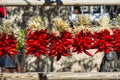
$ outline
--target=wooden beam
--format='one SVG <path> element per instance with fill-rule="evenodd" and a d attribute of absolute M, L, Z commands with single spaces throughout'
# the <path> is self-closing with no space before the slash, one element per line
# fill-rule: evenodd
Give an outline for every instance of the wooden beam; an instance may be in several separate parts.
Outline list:
<path fill-rule="evenodd" d="M 83 80 L 112 80 L 110 79 L 119 80 L 120 78 L 120 73 L 116 72 L 117 73 L 112 72 L 108 72 L 96 73 L 92 72 L 86 73 L 69 73 L 65 72 L 67 73 L 52 73 L 47 75 L 48 79 L 51 80 L 80 80 L 78 79 Z"/>
<path fill-rule="evenodd" d="M 120 0 L 106 0 L 108 1 L 104 0 L 68 0 L 70 1 L 66 0 L 61 0 L 63 4 L 63 5 L 67 6 L 72 5 L 120 5 Z M 4 5 L 9 6 L 32 6 L 41 5 L 39 6 L 46 5 L 56 5 L 56 2 L 51 3 L 49 4 L 45 4 L 45 1 L 47 0 L 0 0 L 0 6 Z"/>
<path fill-rule="evenodd" d="M 34 73 L 30 72 L 32 73 L 6 73 L 0 74 L 0 80 L 112 80 L 110 79 L 115 80 L 120 80 L 120 73 L 118 72 L 100 72 L 102 73 L 96 72 L 82 73 L 67 72 L 57 72 L 59 73 L 55 72 L 57 73 L 52 72 L 48 73 L 38 73 L 32 72 Z"/>

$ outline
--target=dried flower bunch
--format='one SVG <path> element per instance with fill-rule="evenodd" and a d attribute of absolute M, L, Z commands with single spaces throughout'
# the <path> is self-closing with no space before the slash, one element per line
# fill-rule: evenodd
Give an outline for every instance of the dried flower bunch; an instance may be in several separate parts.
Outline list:
<path fill-rule="evenodd" d="M 116 29 L 120 29 L 120 14 L 116 17 L 118 18 L 114 18 L 114 22 L 115 26 Z"/>
<path fill-rule="evenodd" d="M 31 17 L 27 24 L 28 28 L 27 26 L 27 29 L 34 31 L 38 30 L 36 31 L 45 30 L 44 24 L 40 16 L 38 17 Z"/>
<path fill-rule="evenodd" d="M 91 23 L 89 16 L 90 15 L 83 14 L 82 15 L 78 15 L 78 24 L 81 25 L 90 25 Z"/>

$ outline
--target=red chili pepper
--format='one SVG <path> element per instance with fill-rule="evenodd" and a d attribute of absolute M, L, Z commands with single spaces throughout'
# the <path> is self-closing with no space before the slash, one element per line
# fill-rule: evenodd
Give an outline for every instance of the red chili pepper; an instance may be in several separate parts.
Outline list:
<path fill-rule="evenodd" d="M 113 35 L 114 37 L 114 41 L 115 39 L 114 44 L 114 50 L 118 52 L 120 51 L 120 30 L 115 30 Z"/>
<path fill-rule="evenodd" d="M 55 57 L 56 55 L 57 57 L 57 61 L 60 60 L 61 56 L 66 56 L 64 57 L 69 56 L 71 55 L 69 53 L 72 46 L 72 37 L 71 33 L 70 33 L 66 31 L 65 31 L 61 33 L 60 32 L 60 36 L 56 36 L 55 34 L 51 34 L 50 37 L 50 43 L 49 47 L 50 51 L 49 56 Z"/>
<path fill-rule="evenodd" d="M 107 53 L 113 49 L 113 40 L 114 40 L 112 36 L 111 34 L 110 36 L 110 32 L 108 30 L 105 30 L 101 31 L 99 33 L 95 32 L 94 35 L 93 40 L 94 38 L 93 48 L 98 49 L 95 53 L 95 54 L 99 52 L 103 52 Z"/>
<path fill-rule="evenodd" d="M 0 34 L 0 40 L 1 38 L 0 45 L 0 49 L 1 53 L 0 51 L 0 56 L 2 56 L 6 54 L 7 54 L 11 57 L 19 53 L 16 51 L 16 43 L 17 45 L 16 37 L 15 39 L 13 32 L 11 35 L 5 34 Z"/>
<path fill-rule="evenodd" d="M 35 52 L 34 55 L 35 56 L 38 58 L 40 58 L 40 56 L 39 52 Z"/>
<path fill-rule="evenodd" d="M 26 54 L 28 55 L 31 54 L 35 54 L 33 55 L 39 58 L 41 54 L 43 55 L 47 55 L 48 53 L 47 49 L 48 47 L 48 36 L 46 30 L 43 30 L 31 32 L 30 29 L 27 34 L 25 42 L 26 42 L 25 46 L 26 44 L 26 50 L 27 50 Z"/>
<path fill-rule="evenodd" d="M 92 34 L 89 32 L 84 33 L 83 31 L 76 33 L 76 35 L 73 42 L 73 52 L 78 52 L 79 53 L 83 52 L 89 56 L 93 56 L 87 51 L 85 50 L 93 48 L 92 47 L 92 42 L 93 42 L 92 38 Z"/>

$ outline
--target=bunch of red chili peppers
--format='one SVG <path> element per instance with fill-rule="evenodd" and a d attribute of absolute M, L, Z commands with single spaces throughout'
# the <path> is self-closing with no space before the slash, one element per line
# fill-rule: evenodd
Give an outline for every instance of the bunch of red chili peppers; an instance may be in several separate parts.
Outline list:
<path fill-rule="evenodd" d="M 106 28 L 105 30 L 99 32 L 95 32 L 93 36 L 94 41 L 93 44 L 93 49 L 96 48 L 94 49 L 98 49 L 95 53 L 95 54 L 99 52 L 103 52 L 107 54 L 109 52 L 113 50 L 113 44 L 114 40 L 113 35 L 110 35 L 110 30 L 109 32 Z"/>
<path fill-rule="evenodd" d="M 119 30 L 115 30 L 113 31 L 114 35 L 113 33 L 114 37 L 114 46 L 113 46 L 115 51 L 120 52 L 120 30 L 118 29 Z"/>
<path fill-rule="evenodd" d="M 47 30 L 42 30 L 38 31 L 33 31 L 35 32 L 31 31 L 28 31 L 26 38 L 25 43 L 26 48 L 25 48 L 27 51 L 26 55 L 27 53 L 27 55 L 32 54 L 33 54 L 37 57 L 39 58 L 41 55 L 41 54 L 44 55 L 48 54 L 47 47 L 48 49 L 48 37 L 46 31 Z"/>
<path fill-rule="evenodd" d="M 12 33 L 6 33 L 2 32 L 4 33 L 0 33 L 0 57 L 6 55 L 7 53 L 10 57 L 14 57 L 14 55 L 18 54 L 17 50 L 16 49 L 17 42 L 15 37 L 14 34 L 15 33 L 10 32 Z M 6 11 L 4 7 L 0 7 L 0 16 L 1 18 L 5 17 L 6 13 Z"/>
<path fill-rule="evenodd" d="M 89 56 L 92 56 L 91 53 L 90 54 L 87 50 L 92 48 L 92 44 L 93 40 L 92 41 L 92 36 L 91 32 L 87 31 L 88 32 L 79 31 L 81 32 L 77 32 L 75 38 L 72 40 L 74 40 L 73 43 L 73 52 L 82 53 L 83 52 Z"/>
<path fill-rule="evenodd" d="M 94 32 L 93 34 L 89 31 L 83 32 L 85 31 L 80 31 L 75 34 L 75 37 L 73 37 L 71 33 L 67 31 L 60 32 L 60 34 L 58 37 L 55 33 L 49 34 L 48 34 L 46 30 L 34 31 L 27 30 L 26 34 L 27 33 L 25 41 L 25 48 L 27 52 L 26 53 L 27 55 L 32 54 L 37 57 L 39 58 L 42 54 L 43 55 L 47 56 L 48 55 L 52 57 L 57 57 L 57 61 L 61 59 L 61 56 L 65 56 L 64 57 L 72 55 L 70 54 L 71 50 L 73 52 L 81 53 L 83 52 L 89 56 L 92 56 L 92 54 L 86 50 L 92 49 L 96 49 L 98 50 L 94 53 L 102 52 L 107 53 L 113 50 L 117 51 L 118 53 L 120 50 L 120 30 L 117 30 L 113 29 L 113 33 L 111 36 L 109 30 L 105 29 L 106 30 L 102 30 L 99 32 Z M 0 37 L 0 56 L 7 54 L 12 57 L 18 53 L 16 50 L 16 45 L 17 43 L 16 38 L 15 38 L 13 33 L 11 34 L 2 34 L 1 32 Z M 3 17 L 5 16 L 6 12 L 4 7 L 0 7 L 0 17 L 4 18 Z"/>
<path fill-rule="evenodd" d="M 18 54 L 17 50 L 16 49 L 17 42 L 15 36 L 14 38 L 13 34 L 0 34 L 0 56 L 2 56 L 6 54 L 7 54 L 11 57 L 12 57 L 17 54 Z"/>
<path fill-rule="evenodd" d="M 65 32 L 61 32 L 60 35 L 61 36 L 56 36 L 56 34 L 51 34 L 50 37 L 50 43 L 49 47 L 50 51 L 49 56 L 55 57 L 56 55 L 57 57 L 57 61 L 60 60 L 61 56 L 66 56 L 64 57 L 69 56 L 70 56 L 70 50 L 72 46 L 72 37 L 71 33 L 67 32 L 69 31 L 63 31 Z"/>
<path fill-rule="evenodd" d="M 53 57 L 57 57 L 57 61 L 61 59 L 61 55 L 62 56 L 66 57 L 72 55 L 70 54 L 71 48 L 73 52 L 81 53 L 83 52 L 89 56 L 94 56 L 89 52 L 86 50 L 93 49 L 97 49 L 97 52 L 96 50 L 95 54 L 99 52 L 103 52 L 107 54 L 109 52 L 113 50 L 118 51 L 120 51 L 120 30 L 118 30 L 114 31 L 112 35 L 111 36 L 109 30 L 105 29 L 106 30 L 102 30 L 99 32 L 94 32 L 94 34 L 93 34 L 89 31 L 85 32 L 83 31 L 77 32 L 74 38 L 73 37 L 71 33 L 67 31 L 61 32 L 59 37 L 55 33 L 51 34 L 46 33 L 46 30 L 37 31 L 33 32 L 30 32 L 26 37 L 26 47 L 27 53 L 25 54 L 33 54 L 38 57 L 40 57 L 41 53 L 43 55 L 47 55 Z"/>

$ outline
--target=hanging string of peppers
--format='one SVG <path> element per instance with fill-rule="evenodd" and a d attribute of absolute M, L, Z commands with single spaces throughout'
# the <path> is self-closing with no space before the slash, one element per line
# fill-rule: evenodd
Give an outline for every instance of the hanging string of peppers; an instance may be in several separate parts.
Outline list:
<path fill-rule="evenodd" d="M 43 23 L 41 19 L 41 17 L 36 17 L 38 18 L 34 17 L 31 17 L 33 18 L 29 18 L 31 19 L 29 20 L 27 25 L 28 25 L 27 29 L 26 30 L 26 35 L 25 44 L 25 48 L 27 52 L 26 53 L 27 55 L 32 54 L 33 54 L 37 57 L 39 58 L 41 55 L 42 54 L 43 55 L 47 55 L 48 53 L 47 49 L 48 47 L 47 43 L 48 45 L 48 38 L 46 30 Z"/>
<path fill-rule="evenodd" d="M 78 18 L 78 23 L 77 27 L 74 28 L 73 32 L 75 36 L 74 35 L 73 42 L 73 52 L 82 53 L 83 52 L 89 56 L 92 56 L 91 53 L 90 54 L 87 50 L 92 48 L 92 42 L 93 42 L 92 38 L 92 34 L 89 29 L 90 24 L 90 20 L 87 15 L 79 15 Z"/>
<path fill-rule="evenodd" d="M 74 25 L 74 28 L 70 28 L 69 23 L 65 21 L 60 18 L 55 18 L 53 21 L 54 27 L 53 25 L 52 30 L 45 28 L 44 24 L 41 18 L 42 17 L 33 17 L 28 21 L 26 30 L 25 45 L 26 55 L 28 55 L 32 54 L 37 57 L 40 58 L 41 54 L 42 55 L 53 57 L 56 57 L 57 62 L 58 61 L 60 60 L 62 56 L 66 57 L 71 55 L 72 52 L 77 52 L 78 54 L 83 52 L 87 55 L 90 56 L 94 56 L 89 52 L 86 50 L 93 49 L 97 49 L 97 52 L 96 50 L 95 54 L 99 52 L 109 53 L 110 51 L 114 51 L 119 52 L 120 50 L 120 13 L 117 18 L 114 19 L 114 25 L 110 24 L 110 19 L 107 17 L 101 17 L 98 21 L 99 26 L 95 27 L 92 25 L 88 15 L 81 14 L 83 15 L 79 15 L 78 18 L 77 25 Z M 15 35 L 16 35 L 13 30 L 14 30 L 11 26 L 11 22 L 10 22 L 7 20 L 5 18 L 0 26 L 0 57 L 5 55 L 7 54 L 11 57 L 18 54 L 17 50 L 18 46 L 22 46 L 17 44 L 17 40 Z M 1 18 L 5 17 L 6 13 L 6 11 L 4 7 L 0 7 L 0 16 Z M 16 47 L 17 45 L 17 49 Z"/>
<path fill-rule="evenodd" d="M 70 56 L 70 50 L 72 46 L 72 34 L 69 32 L 71 28 L 70 28 L 68 23 L 63 21 L 63 20 L 59 18 L 55 18 L 54 21 L 54 26 L 57 32 L 58 31 L 59 32 L 57 36 L 54 32 L 50 35 L 51 39 L 50 37 L 50 43 L 49 47 L 50 51 L 49 56 L 55 57 L 56 55 L 57 57 L 57 61 L 60 60 L 61 56 L 66 56 L 64 57 L 69 56 Z"/>
<path fill-rule="evenodd" d="M 13 29 L 11 25 L 12 25 L 10 21 L 5 19 L 3 19 L 2 24 L 0 27 L 0 31 L 1 29 L 0 34 L 0 56 L 3 56 L 7 54 L 11 57 L 15 57 L 13 56 L 18 54 L 18 53 L 16 49 L 17 41 L 15 36 L 15 32 L 14 34 Z"/>
<path fill-rule="evenodd" d="M 114 22 L 115 20 L 115 25 L 114 23 L 115 27 L 113 30 L 114 42 L 113 44 L 115 45 L 113 46 L 115 51 L 118 52 L 120 51 L 120 14 L 116 17 L 118 18 L 115 18 Z"/>
<path fill-rule="evenodd" d="M 99 25 L 97 26 L 92 25 L 90 21 L 89 16 L 85 15 L 81 15 L 79 16 L 78 17 L 78 23 L 74 28 L 70 28 L 69 25 L 69 23 L 65 21 L 60 18 L 55 18 L 53 21 L 54 26 L 50 29 L 46 28 L 45 27 L 40 17 L 32 17 L 28 22 L 28 26 L 26 29 L 26 34 L 25 43 L 26 55 L 28 55 L 32 54 L 37 57 L 39 58 L 42 55 L 53 57 L 56 57 L 57 62 L 58 61 L 60 60 L 62 56 L 66 57 L 71 55 L 72 52 L 82 53 L 83 51 L 86 55 L 90 56 L 94 56 L 89 52 L 86 50 L 92 49 L 96 49 L 98 50 L 94 53 L 103 52 L 107 54 L 109 52 L 114 50 L 115 51 L 120 51 L 119 46 L 120 48 L 120 17 L 117 17 L 117 22 L 114 26 L 110 24 L 110 19 L 106 17 L 101 17 L 98 21 Z M 2 39 L 2 35 L 0 38 Z M 13 41 L 15 42 L 14 39 Z M 2 56 L 2 53 L 1 54 Z"/>
<path fill-rule="evenodd" d="M 108 17 L 102 16 L 104 17 L 101 17 L 98 21 L 99 25 L 101 26 L 97 28 L 95 32 L 94 30 L 93 39 L 94 39 L 93 48 L 98 49 L 95 53 L 95 54 L 99 52 L 103 52 L 107 54 L 109 52 L 113 50 L 113 43 L 114 39 L 112 35 L 113 35 L 113 33 L 111 29 L 111 26 L 113 26 L 109 24 L 109 20 L 110 21 Z"/>

